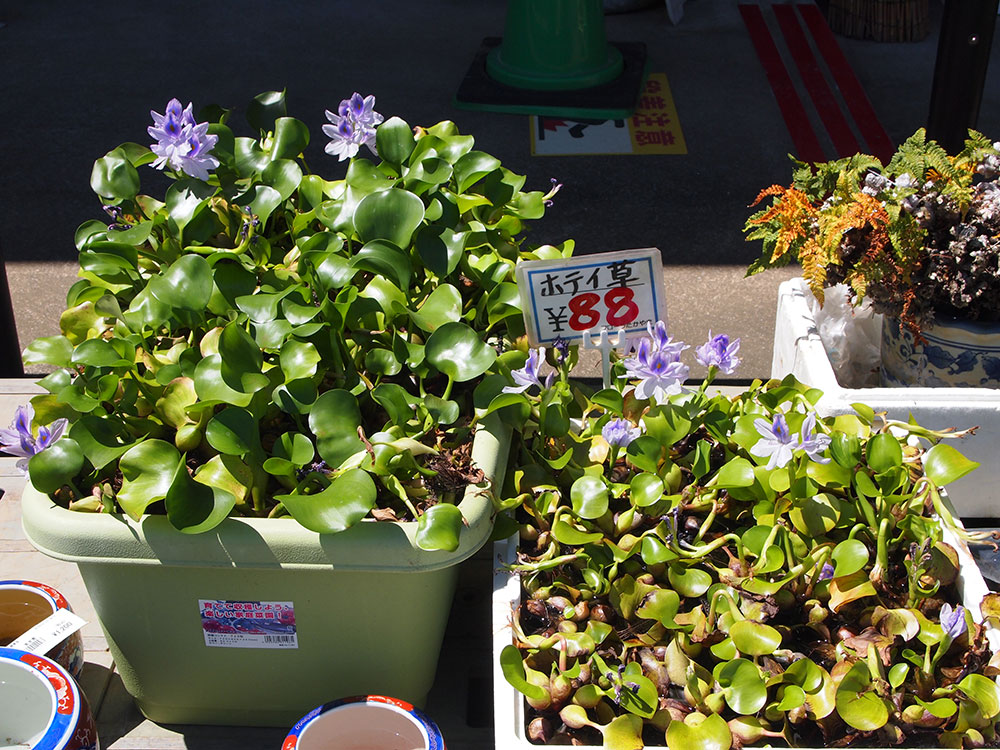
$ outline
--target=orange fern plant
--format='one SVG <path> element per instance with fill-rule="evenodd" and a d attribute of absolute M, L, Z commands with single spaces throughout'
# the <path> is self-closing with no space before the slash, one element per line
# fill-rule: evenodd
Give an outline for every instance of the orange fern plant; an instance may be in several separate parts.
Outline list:
<path fill-rule="evenodd" d="M 750 264 L 747 276 L 797 261 L 813 293 L 822 304 L 824 289 L 839 283 L 847 284 L 853 301 L 869 300 L 877 312 L 897 316 L 914 332 L 932 326 L 936 315 L 973 319 L 996 319 L 1000 314 L 1000 172 L 1000 147 L 972 130 L 963 151 L 952 157 L 921 129 L 901 145 L 887 166 L 874 157 L 861 154 L 834 161 L 812 164 L 796 161 L 791 186 L 774 185 L 761 191 L 750 207 L 763 206 L 746 221 L 747 241 L 761 241 L 762 254 Z"/>

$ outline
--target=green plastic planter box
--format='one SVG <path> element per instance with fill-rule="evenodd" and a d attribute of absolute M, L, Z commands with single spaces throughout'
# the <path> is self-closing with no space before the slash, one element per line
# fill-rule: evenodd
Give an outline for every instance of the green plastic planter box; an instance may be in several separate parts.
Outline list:
<path fill-rule="evenodd" d="M 212 532 L 193 536 L 176 531 L 163 516 L 145 516 L 139 523 L 120 515 L 85 514 L 66 510 L 29 486 L 21 499 L 25 536 L 45 555 L 77 563 L 124 685 L 146 717 L 159 723 L 288 726 L 316 706 L 339 697 L 368 693 L 388 695 L 422 706 L 433 681 L 460 563 L 485 545 L 493 526 L 491 487 L 501 482 L 509 446 L 510 430 L 492 417 L 476 434 L 472 458 L 490 480 L 488 487 L 469 487 L 459 507 L 467 524 L 456 552 L 426 552 L 413 543 L 417 523 L 363 522 L 340 534 L 322 535 L 306 530 L 291 519 L 227 519 Z M 286 628 L 293 616 L 297 648 L 288 647 L 287 634 L 273 639 L 215 632 L 218 620 L 202 618 L 202 602 L 225 602 L 224 607 L 245 609 L 251 615 L 273 609 L 268 604 L 288 605 L 281 619 Z M 230 639 L 238 646 L 209 645 Z"/>

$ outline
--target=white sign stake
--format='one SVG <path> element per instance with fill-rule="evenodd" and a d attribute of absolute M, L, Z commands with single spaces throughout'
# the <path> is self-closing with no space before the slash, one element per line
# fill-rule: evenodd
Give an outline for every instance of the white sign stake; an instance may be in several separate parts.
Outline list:
<path fill-rule="evenodd" d="M 627 345 L 625 329 L 619 327 L 614 343 L 609 337 L 607 329 L 601 328 L 597 346 L 593 342 L 593 337 L 590 330 L 583 331 L 582 344 L 583 348 L 599 349 L 601 352 L 603 383 L 603 388 L 609 388 L 611 384 L 610 377 L 610 356 L 612 351 L 618 348 L 623 348 Z"/>

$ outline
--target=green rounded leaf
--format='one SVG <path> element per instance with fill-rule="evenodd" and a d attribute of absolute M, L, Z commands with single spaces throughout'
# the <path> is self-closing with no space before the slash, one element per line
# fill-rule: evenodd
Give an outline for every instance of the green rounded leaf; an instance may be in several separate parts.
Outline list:
<path fill-rule="evenodd" d="M 261 372 L 263 361 L 263 355 L 259 346 L 247 332 L 238 323 L 231 323 L 222 330 L 219 338 L 218 353 L 220 357 L 220 374 L 226 385 L 241 393 L 252 394 L 269 384 L 269 378 Z"/>
<path fill-rule="evenodd" d="M 396 358 L 391 350 L 379 348 L 374 348 L 366 352 L 364 359 L 364 366 L 366 371 L 370 374 L 377 375 L 392 376 L 397 374 L 402 370 L 402 365 Z"/>
<path fill-rule="evenodd" d="M 371 392 L 372 397 L 386 412 L 391 422 L 400 425 L 404 424 L 410 419 L 414 412 L 411 395 L 401 386 L 394 383 L 382 383 L 374 388 Z"/>
<path fill-rule="evenodd" d="M 581 518 L 590 519 L 598 519 L 608 511 L 610 499 L 610 492 L 604 480 L 598 477 L 585 475 L 578 478 L 571 486 L 570 495 L 574 512 Z"/>
<path fill-rule="evenodd" d="M 276 120 L 286 115 L 286 108 L 285 91 L 270 91 L 257 94 L 247 107 L 246 118 L 250 125 L 262 133 L 273 129 Z"/>
<path fill-rule="evenodd" d="M 122 486 L 117 495 L 118 502 L 126 513 L 135 520 L 139 520 L 149 505 L 165 498 L 173 483 L 178 467 L 181 462 L 181 455 L 173 444 L 157 439 L 148 439 L 134 446 L 124 453 L 119 461 L 119 467 L 123 476 Z"/>
<path fill-rule="evenodd" d="M 867 692 L 871 682 L 871 675 L 865 662 L 857 662 L 842 680 L 836 692 L 836 711 L 849 726 L 862 731 L 874 731 L 885 725 L 889 717 L 889 709 L 885 700 L 873 692 Z"/>
<path fill-rule="evenodd" d="M 699 712 L 692 712 L 682 721 L 671 721 L 666 732 L 666 740 L 669 750 L 729 750 L 732 744 L 732 734 L 726 721 L 721 715 L 713 713 L 707 716 Z"/>
<path fill-rule="evenodd" d="M 721 488 L 734 488 L 749 487 L 754 484 L 755 476 L 752 464 L 742 457 L 735 457 L 721 467 L 716 476 L 714 486 Z"/>
<path fill-rule="evenodd" d="M 376 128 L 376 148 L 379 156 L 385 161 L 397 166 L 405 162 L 412 152 L 415 144 L 414 134 L 411 126 L 399 117 L 391 117 Z"/>
<path fill-rule="evenodd" d="M 66 367 L 70 365 L 70 361 L 73 351 L 73 344 L 66 336 L 59 335 L 47 337 L 37 338 L 26 347 L 22 355 L 23 363 L 27 365 L 48 364 L 58 367 Z"/>
<path fill-rule="evenodd" d="M 312 442 L 307 435 L 300 433 L 292 433 L 286 432 L 281 434 L 271 450 L 275 457 L 286 459 L 296 466 L 304 466 L 312 462 L 315 456 L 315 450 Z"/>
<path fill-rule="evenodd" d="M 85 458 L 83 450 L 75 440 L 69 437 L 62 437 L 40 452 L 33 455 L 28 459 L 28 471 L 32 483 L 37 490 L 45 494 L 51 494 L 67 483 L 71 482 L 83 468 Z"/>
<path fill-rule="evenodd" d="M 726 663 L 717 665 L 713 673 L 716 680 L 723 689 L 728 706 L 738 713 L 744 715 L 756 714 L 767 702 L 768 694 L 766 682 L 759 669 L 753 662 L 742 658 L 736 658 Z"/>
<path fill-rule="evenodd" d="M 447 283 L 436 286 L 416 311 L 410 311 L 410 317 L 419 328 L 426 332 L 431 333 L 443 325 L 460 320 L 463 302 L 460 292 L 453 286 Z"/>
<path fill-rule="evenodd" d="M 177 467 L 174 479 L 164 499 L 168 519 L 173 526 L 182 532 L 192 534 L 203 533 L 214 528 L 228 516 L 236 504 L 236 497 L 228 490 L 193 479 L 182 461 Z"/>
<path fill-rule="evenodd" d="M 903 663 L 897 663 L 890 668 L 887 674 L 888 682 L 893 689 L 898 689 L 905 681 L 910 669 L 910 665 Z"/>
<path fill-rule="evenodd" d="M 653 473 L 644 472 L 635 476 L 630 483 L 630 497 L 633 504 L 639 507 L 647 507 L 657 502 L 662 496 L 665 489 L 663 481 Z"/>
<path fill-rule="evenodd" d="M 248 453 L 259 449 L 259 428 L 257 422 L 247 409 L 235 407 L 228 407 L 219 412 L 208 422 L 205 432 L 205 436 L 209 444 L 220 453 L 242 457 Z"/>
<path fill-rule="evenodd" d="M 157 277 L 152 278 L 149 285 L 151 293 L 163 304 L 173 308 L 191 311 L 203 311 L 208 304 L 213 291 L 212 270 L 208 261 L 200 255 L 188 254 L 182 256 Z"/>
<path fill-rule="evenodd" d="M 354 225 L 362 241 L 366 243 L 375 240 L 386 240 L 401 248 L 409 247 L 413 234 L 424 218 L 424 206 L 419 197 L 403 189 L 388 189 L 369 194 L 358 203 L 354 216 Z"/>
<path fill-rule="evenodd" d="M 420 549 L 432 551 L 455 551 L 458 547 L 461 533 L 463 526 L 463 515 L 457 506 L 446 503 L 440 503 L 429 508 L 418 518 L 415 539 L 417 545 Z"/>
<path fill-rule="evenodd" d="M 394 244 L 383 240 L 374 240 L 364 245 L 350 261 L 351 267 L 365 270 L 377 275 L 388 277 L 400 290 L 408 290 L 412 272 L 410 257 Z"/>
<path fill-rule="evenodd" d="M 930 448 L 923 456 L 923 462 L 924 470 L 929 479 L 939 487 L 955 481 L 979 467 L 979 463 L 968 459 L 952 446 L 944 443 L 938 443 Z"/>
<path fill-rule="evenodd" d="M 302 171 L 298 163 L 289 159 L 276 159 L 265 168 L 262 175 L 263 182 L 277 192 L 282 201 L 287 200 L 298 188 L 302 178 Z"/>
<path fill-rule="evenodd" d="M 302 122 L 292 117 L 279 117 L 274 124 L 274 132 L 271 145 L 271 160 L 293 160 L 306 150 L 310 139 L 308 127 Z M 267 177 L 267 168 L 265 168 L 264 179 L 270 183 Z M 299 170 L 299 179 L 301 179 L 301 170 Z M 282 197 L 287 198 L 288 194 Z"/>
<path fill-rule="evenodd" d="M 415 239 L 415 245 L 421 261 L 431 272 L 442 279 L 450 275 L 458 266 L 465 248 L 465 243 L 468 232 L 455 232 L 451 227 L 435 225 L 428 225 L 420 228 Z"/>
<path fill-rule="evenodd" d="M 958 688 L 976 703 L 985 718 L 992 719 L 1000 713 L 1000 689 L 994 680 L 980 674 L 969 674 L 958 683 Z"/>
<path fill-rule="evenodd" d="M 425 350 L 427 361 L 450 378 L 458 382 L 464 382 L 480 376 L 490 368 L 496 359 L 496 351 L 480 339 L 480 335 L 473 329 L 463 323 L 455 322 L 444 324 L 435 330 L 426 341 Z"/>
<path fill-rule="evenodd" d="M 672 589 L 664 589 L 658 588 L 648 594 L 641 605 L 636 609 L 636 613 L 640 618 L 657 620 L 665 627 L 671 628 L 676 626 L 674 618 L 680 607 L 680 595 Z"/>
<path fill-rule="evenodd" d="M 600 541 L 604 536 L 600 531 L 587 531 L 582 525 L 573 523 L 564 515 L 559 515 L 554 522 L 551 531 L 553 537 L 562 544 L 574 546 L 589 544 Z"/>
<path fill-rule="evenodd" d="M 849 435 L 841 432 L 831 436 L 831 441 L 830 450 L 835 462 L 846 469 L 854 469 L 861 460 L 861 444 L 859 438 L 854 435 Z"/>
<path fill-rule="evenodd" d="M 839 577 L 851 575 L 863 569 L 869 560 L 869 551 L 867 546 L 858 539 L 848 539 L 839 543 L 832 552 L 831 559 L 834 564 L 834 576 Z"/>
<path fill-rule="evenodd" d="M 456 161 L 454 167 L 454 173 L 459 192 L 464 193 L 475 183 L 501 166 L 500 160 L 490 154 L 479 151 L 470 151 Z"/>
<path fill-rule="evenodd" d="M 290 381 L 276 387 L 272 392 L 272 399 L 275 404 L 286 413 L 294 415 L 305 415 L 310 411 L 318 396 L 318 392 L 315 383 L 310 379 L 302 379 Z"/>
<path fill-rule="evenodd" d="M 658 468 L 658 463 L 663 450 L 662 446 L 659 441 L 650 436 L 642 435 L 631 442 L 626 449 L 627 459 L 633 466 L 647 472 L 656 472 Z"/>
<path fill-rule="evenodd" d="M 877 474 L 902 465 L 902 449 L 898 440 L 892 435 L 888 433 L 878 433 L 870 439 L 867 446 L 867 456 L 868 464 Z"/>
<path fill-rule="evenodd" d="M 620 676 L 624 684 L 621 691 L 620 704 L 622 708 L 632 714 L 646 718 L 652 718 L 658 707 L 658 692 L 656 687 L 650 679 L 644 675 L 641 665 L 637 662 L 629 662 Z"/>
<path fill-rule="evenodd" d="M 789 512 L 789 517 L 795 527 L 798 531 L 811 537 L 817 537 L 825 535 L 835 528 L 840 518 L 839 503 L 835 497 L 826 493 L 821 493 L 803 499 L 797 502 Z"/>
<path fill-rule="evenodd" d="M 357 429 L 362 425 L 360 409 L 356 397 L 348 391 L 341 389 L 333 389 L 323 393 L 312 406 L 309 415 L 309 425 L 317 440 L 317 449 L 321 457 L 332 467 L 339 467 L 345 460 L 364 448 Z"/>
<path fill-rule="evenodd" d="M 288 494 L 275 497 L 303 527 L 321 534 L 341 532 L 354 525 L 369 514 L 376 502 L 377 488 L 371 476 L 363 469 L 351 469 L 334 479 L 329 486 L 320 492 L 310 495 Z"/>
<path fill-rule="evenodd" d="M 98 470 L 117 459 L 137 442 L 136 438 L 120 424 L 100 417 L 88 415 L 80 418 L 71 426 L 69 435 L 78 443 L 93 467 Z"/>
<path fill-rule="evenodd" d="M 287 341 L 282 345 L 279 357 L 280 367 L 287 381 L 311 378 L 317 371 L 318 367 L 322 360 L 322 356 L 312 343 L 300 341 L 292 339 Z"/>
<path fill-rule="evenodd" d="M 668 566 L 668 579 L 675 590 L 683 596 L 691 598 L 699 597 L 709 589 L 713 582 L 712 576 L 706 571 L 696 567 L 691 567 L 678 563 Z"/>
<path fill-rule="evenodd" d="M 100 159 L 96 160 L 92 170 L 90 184 L 93 191 L 102 198 L 111 199 L 115 202 L 132 199 L 139 193 L 140 181 L 137 171 L 121 149 L 115 149 Z"/>
<path fill-rule="evenodd" d="M 737 648 L 742 653 L 756 656 L 771 655 L 781 645 L 781 635 L 779 631 L 768 625 L 750 620 L 740 620 L 732 624 L 729 634 Z"/>
<path fill-rule="evenodd" d="M 950 718 L 959 710 L 954 700 L 947 698 L 942 698 L 932 701 L 926 701 L 914 696 L 916 703 L 929 713 L 938 718 Z M 895 665 L 898 666 L 906 666 L 904 665 Z"/>
<path fill-rule="evenodd" d="M 456 401 L 443 399 L 429 394 L 422 400 L 422 405 L 437 423 L 443 425 L 449 425 L 454 423 L 458 419 L 461 414 L 461 407 Z"/>
<path fill-rule="evenodd" d="M 507 645 L 502 649 L 499 659 L 502 673 L 509 684 L 528 698 L 535 701 L 542 701 L 549 697 L 548 691 L 539 685 L 528 681 L 526 670 L 521 653 L 518 648 L 513 645 Z"/>

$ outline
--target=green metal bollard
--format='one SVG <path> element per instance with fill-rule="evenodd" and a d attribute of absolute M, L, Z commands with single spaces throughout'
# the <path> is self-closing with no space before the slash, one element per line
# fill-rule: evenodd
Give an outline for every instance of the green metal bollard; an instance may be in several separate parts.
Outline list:
<path fill-rule="evenodd" d="M 508 0 L 505 34 L 501 45 L 490 52 L 486 61 L 487 73 L 502 84 L 522 89 L 539 90 L 572 90 L 592 87 L 614 80 L 622 74 L 624 65 L 621 52 L 606 41 L 602 0 Z"/>
<path fill-rule="evenodd" d="M 576 119 L 620 119 L 630 117 L 635 110 L 646 73 L 646 46 L 640 42 L 607 42 L 602 0 L 508 0 L 504 37 L 486 37 L 454 97 L 454 104 L 458 108 Z"/>

